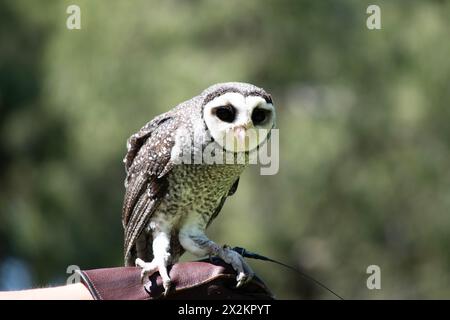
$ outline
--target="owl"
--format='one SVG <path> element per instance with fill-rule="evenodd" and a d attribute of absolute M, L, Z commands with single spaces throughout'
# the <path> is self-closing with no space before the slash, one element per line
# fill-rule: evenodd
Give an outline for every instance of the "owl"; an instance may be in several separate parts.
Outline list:
<path fill-rule="evenodd" d="M 125 185 L 126 189 L 122 213 L 122 221 L 124 229 L 124 258 L 126 266 L 136 265 L 142 268 L 141 279 L 157 271 L 161 274 L 166 295 L 169 291 L 172 284 L 166 267 L 177 262 L 181 255 L 186 251 L 200 257 L 209 256 L 217 256 L 233 267 L 237 274 L 237 287 L 242 286 L 252 278 L 253 272 L 241 255 L 226 246 L 220 246 L 208 238 L 205 231 L 221 210 L 227 198 L 236 192 L 240 175 L 248 164 L 247 158 L 269 139 L 271 131 L 275 125 L 275 109 L 270 95 L 261 88 L 245 83 L 232 82 L 212 85 L 200 94 L 178 105 L 171 110 L 156 117 L 129 138 L 127 142 L 127 152 L 124 160 L 126 172 Z M 212 155 L 222 157 L 232 161 L 212 163 L 201 160 L 206 150 Z M 249 139 L 250 132 L 258 131 L 257 139 Z M 236 161 L 241 155 L 245 161 Z"/>

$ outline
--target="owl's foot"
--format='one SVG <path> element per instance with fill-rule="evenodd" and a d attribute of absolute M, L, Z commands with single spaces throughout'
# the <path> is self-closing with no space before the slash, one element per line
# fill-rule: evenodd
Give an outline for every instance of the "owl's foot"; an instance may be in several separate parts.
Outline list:
<path fill-rule="evenodd" d="M 218 256 L 227 263 L 231 265 L 238 274 L 236 279 L 237 283 L 236 287 L 238 288 L 246 284 L 253 278 L 254 274 L 253 270 L 250 267 L 241 255 L 235 251 L 231 250 L 227 245 L 222 248 L 217 253 Z"/>
<path fill-rule="evenodd" d="M 159 263 L 159 265 L 155 259 L 151 262 L 146 262 L 139 258 L 138 257 L 135 261 L 136 266 L 140 267 L 142 268 L 141 273 L 141 282 L 143 283 L 145 279 L 146 278 L 158 270 L 160 274 L 163 282 L 164 291 L 164 295 L 167 296 L 170 290 L 171 286 L 171 280 L 168 275 L 167 267 L 163 264 Z"/>

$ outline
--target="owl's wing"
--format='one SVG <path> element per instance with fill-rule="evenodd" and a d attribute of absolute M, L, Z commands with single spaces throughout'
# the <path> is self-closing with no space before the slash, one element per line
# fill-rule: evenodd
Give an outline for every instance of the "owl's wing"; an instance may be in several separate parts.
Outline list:
<path fill-rule="evenodd" d="M 170 161 L 172 148 L 175 142 L 172 133 L 176 131 L 175 122 L 172 117 L 167 115 L 163 115 L 156 118 L 143 127 L 139 132 L 131 136 L 127 142 L 127 147 L 128 151 L 124 159 L 125 167 L 127 174 L 125 182 L 126 189 L 122 213 L 122 222 L 125 234 L 124 249 L 125 259 L 126 261 L 136 241 L 147 224 L 152 214 L 158 206 L 165 193 L 167 192 L 168 184 L 165 176 L 173 168 L 173 163 Z"/>
<path fill-rule="evenodd" d="M 236 191 L 238 187 L 239 183 L 239 177 L 234 183 L 227 194 L 221 198 L 221 199 L 213 214 L 207 224 L 207 227 L 211 224 L 214 219 L 215 219 L 222 209 L 225 202 L 228 197 L 233 195 Z"/>

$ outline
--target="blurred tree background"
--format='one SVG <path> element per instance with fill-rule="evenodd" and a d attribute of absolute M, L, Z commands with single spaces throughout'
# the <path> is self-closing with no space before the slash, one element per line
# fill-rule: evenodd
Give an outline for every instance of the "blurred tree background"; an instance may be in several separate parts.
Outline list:
<path fill-rule="evenodd" d="M 319 279 L 346 298 L 450 298 L 450 242 L 450 89 L 450 1 L 351 1 L 312 0 L 246 1 L 150 1 L 138 0 L 56 1 L 0 0 L 0 290 L 65 283 L 67 266 L 74 264 L 86 269 L 122 265 L 122 243 L 121 210 L 123 191 L 125 140 L 154 116 L 195 95 L 214 82 L 243 81 L 260 85 L 272 93 L 277 107 L 280 132 L 280 172 L 275 176 L 260 176 L 257 166 L 246 171 L 235 196 L 230 199 L 208 233 L 217 242 L 238 245 L 290 264 Z M 277 265 L 251 261 L 255 271 L 263 277 L 279 298 L 333 298 L 329 293 Z M 381 6 L 382 29 L 373 31 L 366 29 L 366 8 L 370 3 Z M 72 3 L 81 6 L 82 30 L 66 29 L 66 7 Z M 366 289 L 366 268 L 373 264 L 381 266 L 381 290 Z"/>

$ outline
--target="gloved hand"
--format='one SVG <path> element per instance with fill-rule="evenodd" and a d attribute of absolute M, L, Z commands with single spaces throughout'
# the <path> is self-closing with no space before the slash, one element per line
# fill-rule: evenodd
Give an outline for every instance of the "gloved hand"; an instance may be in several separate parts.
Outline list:
<path fill-rule="evenodd" d="M 80 271 L 82 282 L 96 300 L 127 300 L 178 299 L 188 300 L 201 299 L 257 299 L 261 300 L 274 299 L 273 295 L 261 279 L 256 276 L 245 286 L 236 289 L 236 273 L 230 266 L 219 259 L 192 262 L 178 263 L 172 266 L 169 272 L 172 283 L 172 288 L 168 295 L 164 297 L 164 289 L 158 272 L 151 275 L 145 283 L 140 282 L 141 268 L 135 267 L 123 267 L 109 268 Z"/>

